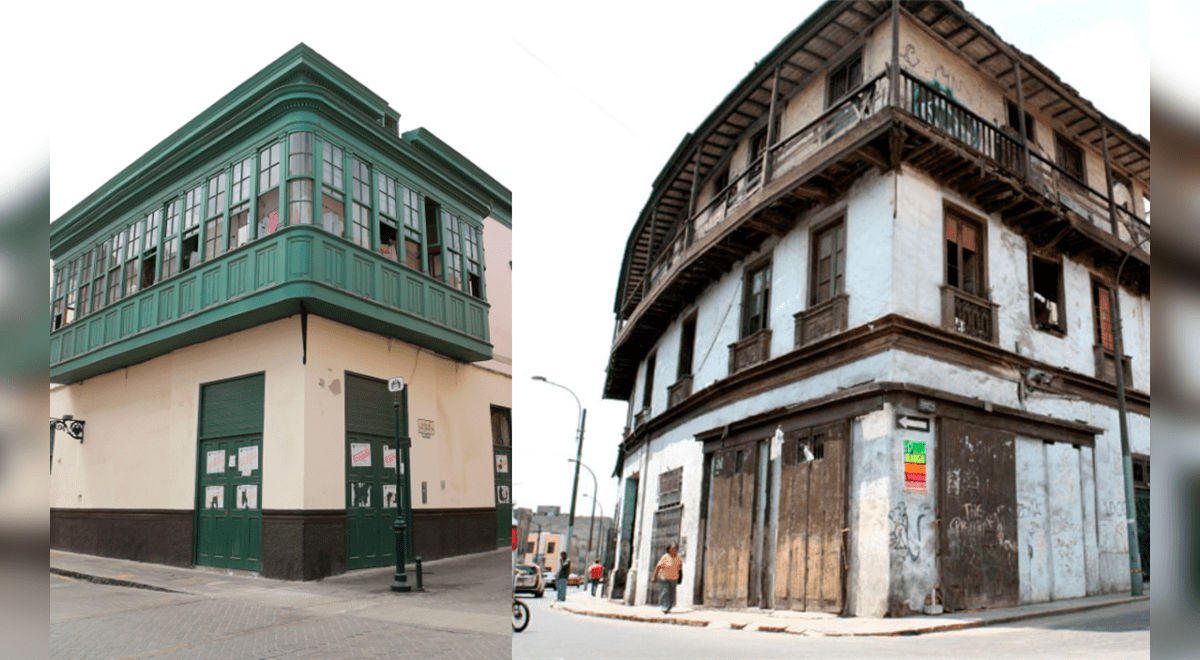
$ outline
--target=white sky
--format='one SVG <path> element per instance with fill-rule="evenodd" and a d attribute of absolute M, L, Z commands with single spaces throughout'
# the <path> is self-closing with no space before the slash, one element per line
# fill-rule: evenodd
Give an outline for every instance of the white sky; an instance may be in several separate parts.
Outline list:
<path fill-rule="evenodd" d="M 52 135 L 51 218 L 57 218 L 180 126 L 302 40 L 383 98 L 401 114 L 400 131 L 425 126 L 514 191 L 514 498 L 518 507 L 569 503 L 577 410 L 570 394 L 530 379 L 539 374 L 573 389 L 588 410 L 583 460 L 599 477 L 599 506 L 610 516 L 618 495 L 613 470 L 627 406 L 600 399 L 614 326 L 613 299 L 625 241 L 659 171 L 678 144 L 774 45 L 813 11 L 819 2 L 742 0 L 723 10 L 682 1 L 581 3 L 522 0 L 514 3 L 294 2 L 265 9 L 251 2 L 81 4 L 53 9 L 53 40 L 33 40 L 26 56 L 45 60 L 44 104 L 27 97 Z M 1012 44 L 1039 59 L 1107 114 L 1149 138 L 1149 12 L 1145 3 L 1089 0 L 967 1 L 965 6 Z M 589 514 L 592 500 L 580 495 L 578 513 Z M 585 470 L 579 492 L 594 490 Z"/>

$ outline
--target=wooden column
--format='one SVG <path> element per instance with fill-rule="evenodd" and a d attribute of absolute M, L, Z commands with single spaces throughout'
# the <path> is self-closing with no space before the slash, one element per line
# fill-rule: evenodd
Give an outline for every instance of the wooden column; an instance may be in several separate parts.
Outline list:
<path fill-rule="evenodd" d="M 1023 87 L 1020 64 L 1017 58 L 1010 54 L 1010 59 L 1014 68 L 1018 113 L 1018 126 L 1020 143 L 1022 147 L 1022 176 L 1028 183 L 1030 176 L 1031 159 L 1026 134 L 1025 108 L 1024 104 Z"/>
<path fill-rule="evenodd" d="M 777 66 L 774 70 L 771 91 L 771 96 L 768 111 L 767 124 L 766 143 L 763 156 L 763 187 L 771 180 L 772 172 L 772 158 L 771 160 L 772 147 L 777 137 L 774 133 L 775 121 L 776 103 L 780 68 Z"/>
<path fill-rule="evenodd" d="M 1113 190 L 1113 178 L 1109 154 L 1108 137 L 1106 128 L 1101 122 L 1103 152 L 1107 189 L 1107 193 L 1110 215 L 1111 230 L 1113 235 L 1119 239 L 1118 224 L 1118 217 Z M 1118 361 L 1117 368 L 1121 369 L 1120 360 L 1120 356 L 1118 353 Z M 1133 241 L 1132 233 L 1129 240 Z M 1117 282 L 1117 289 L 1121 285 Z"/>

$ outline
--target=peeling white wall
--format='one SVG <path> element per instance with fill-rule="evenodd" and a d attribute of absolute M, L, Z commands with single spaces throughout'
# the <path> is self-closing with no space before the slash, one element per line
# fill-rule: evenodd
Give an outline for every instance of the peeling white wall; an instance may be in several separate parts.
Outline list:
<path fill-rule="evenodd" d="M 887 611 L 887 599 L 891 572 L 890 549 L 891 524 L 888 517 L 891 506 L 891 489 L 895 474 L 891 437 L 894 413 L 890 405 L 885 405 L 883 409 L 855 419 L 851 431 L 853 463 L 849 487 L 850 504 L 848 525 L 851 531 L 848 536 L 849 556 L 847 580 L 847 610 L 851 616 L 883 616 Z"/>

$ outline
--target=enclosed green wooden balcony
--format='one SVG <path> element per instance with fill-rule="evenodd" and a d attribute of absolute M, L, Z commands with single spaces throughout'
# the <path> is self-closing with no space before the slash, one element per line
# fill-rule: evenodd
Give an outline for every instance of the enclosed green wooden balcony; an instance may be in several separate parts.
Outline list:
<path fill-rule="evenodd" d="M 408 342 L 465 362 L 481 361 L 493 357 L 488 332 L 488 304 L 483 300 L 311 225 L 288 226 L 136 293 L 51 332 L 50 382 L 66 384 L 154 358 L 176 349 L 304 312 L 319 315 L 360 329 Z"/>

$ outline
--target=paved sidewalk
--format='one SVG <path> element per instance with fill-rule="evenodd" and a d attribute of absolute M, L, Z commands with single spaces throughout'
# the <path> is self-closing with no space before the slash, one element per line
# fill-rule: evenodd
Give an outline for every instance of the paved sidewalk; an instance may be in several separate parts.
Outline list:
<path fill-rule="evenodd" d="M 871 636 L 912 635 L 963 629 L 1107 607 L 1150 599 L 1148 586 L 1142 597 L 1132 597 L 1128 594 L 1111 594 L 1027 605 L 995 610 L 935 615 L 917 615 L 894 618 L 842 617 L 832 614 L 752 609 L 742 610 L 720 610 L 681 606 L 664 615 L 657 606 L 627 606 L 614 601 L 571 592 L 565 602 L 553 602 L 550 607 L 575 614 L 659 624 L 738 629 L 815 636 Z"/>
<path fill-rule="evenodd" d="M 313 582 L 294 582 L 268 579 L 244 572 L 202 568 L 182 568 L 50 550 L 50 573 L 110 585 L 253 603 L 267 606 L 293 608 L 316 614 L 350 614 L 358 618 L 440 630 L 511 635 L 511 625 L 508 598 L 511 589 L 510 550 L 501 549 L 489 552 L 425 562 L 423 568 L 424 593 L 398 594 L 389 590 L 396 569 L 387 567 L 359 570 Z M 415 586 L 415 572 L 409 565 L 408 583 Z"/>

